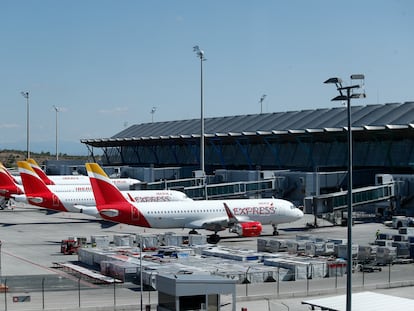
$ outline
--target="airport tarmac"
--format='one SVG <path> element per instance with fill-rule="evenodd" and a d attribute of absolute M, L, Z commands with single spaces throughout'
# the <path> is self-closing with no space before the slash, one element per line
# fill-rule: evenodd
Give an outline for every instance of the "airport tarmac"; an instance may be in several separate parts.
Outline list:
<path fill-rule="evenodd" d="M 115 299 L 111 288 L 81 282 L 53 266 L 55 262 L 77 261 L 77 255 L 64 255 L 60 253 L 60 241 L 71 236 L 85 237 L 89 240 L 91 235 L 103 235 L 149 233 L 159 233 L 159 230 L 119 224 L 109 227 L 102 227 L 100 222 L 94 218 L 82 214 L 58 213 L 47 215 L 46 211 L 28 206 L 17 206 L 17 208 L 0 211 L 0 224 L 1 256 L 0 267 L 2 280 L 6 282 L 11 290 L 7 301 L 18 295 L 29 294 L 32 302 L 13 303 L 8 305 L 8 310 L 77 310 L 81 309 L 93 310 L 97 308 L 101 310 L 128 310 L 137 309 L 140 297 L 135 286 L 120 285 L 117 289 L 116 308 L 110 302 Z M 334 280 L 312 280 L 308 291 L 306 281 L 281 282 L 282 289 L 276 294 L 276 284 L 251 284 L 248 288 L 243 285 L 237 285 L 237 310 L 244 308 L 251 310 L 309 310 L 309 307 L 301 304 L 304 299 L 315 296 L 341 294 L 345 293 L 344 278 L 341 278 L 336 289 L 333 285 Z M 392 266 L 392 283 L 385 268 L 383 272 L 366 275 L 365 283 L 362 287 L 360 272 L 353 275 L 354 291 L 369 290 L 414 299 L 414 264 Z M 281 225 L 279 238 L 292 239 L 298 234 L 308 234 L 328 238 L 346 238 L 346 227 L 334 227 L 323 221 L 318 219 L 319 228 L 306 230 L 306 223 L 313 223 L 313 218 L 306 215 L 303 219 L 294 223 Z M 398 233 L 394 230 L 378 223 L 356 224 L 353 228 L 354 243 L 367 245 L 375 240 L 375 233 L 378 228 L 384 233 Z M 241 238 L 224 230 L 220 235 L 224 238 L 218 243 L 222 245 L 253 250 L 257 250 L 257 238 Z M 48 286 L 48 292 L 55 291 L 54 295 L 47 293 L 46 307 L 42 306 L 41 283 L 45 279 Z M 152 304 L 155 311 L 156 292 L 145 292 L 143 298 L 144 304 Z M 82 297 L 96 296 L 95 300 L 79 303 L 82 307 L 77 306 L 79 288 L 82 288 Z M 271 226 L 264 226 L 263 235 L 271 236 L 273 230 Z M 187 229 L 175 229 L 170 231 L 183 234 L 188 233 Z M 0 306 L 5 302 L 0 293 Z M 230 306 L 226 305 L 221 310 L 231 310 Z M 209 233 L 200 229 L 200 233 Z"/>

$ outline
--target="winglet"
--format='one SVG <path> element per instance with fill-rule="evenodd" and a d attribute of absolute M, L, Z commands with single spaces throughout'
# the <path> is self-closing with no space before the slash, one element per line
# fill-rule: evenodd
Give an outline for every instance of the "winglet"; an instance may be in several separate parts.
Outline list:
<path fill-rule="evenodd" d="M 130 193 L 129 192 L 127 193 L 129 198 L 131 201 L 132 202 L 136 202 L 136 200 L 132 197 Z"/>
<path fill-rule="evenodd" d="M 36 161 L 32 158 L 28 158 L 27 161 L 32 168 L 35 173 L 39 176 L 46 185 L 53 185 L 55 184 L 46 174 L 41 168 Z"/>
<path fill-rule="evenodd" d="M 223 203 L 228 219 L 228 223 L 231 224 L 239 223 L 238 219 L 236 217 L 230 209 L 226 203 Z"/>

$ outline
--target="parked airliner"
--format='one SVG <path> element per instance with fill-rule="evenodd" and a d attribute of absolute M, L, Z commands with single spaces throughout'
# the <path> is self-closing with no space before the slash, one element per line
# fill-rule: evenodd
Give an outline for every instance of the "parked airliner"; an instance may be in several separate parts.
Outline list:
<path fill-rule="evenodd" d="M 19 183 L 18 184 L 16 176 L 11 175 L 8 171 L 4 166 L 0 165 L 0 208 L 2 209 L 6 208 L 11 198 L 15 199 L 16 197 L 21 196 L 25 198 L 23 185 L 21 183 L 21 178 L 22 177 L 18 176 Z M 49 185 L 47 186 L 51 191 L 56 192 L 82 192 L 87 191 L 91 192 L 92 190 L 90 183 L 86 185 Z"/>
<path fill-rule="evenodd" d="M 72 185 L 76 184 L 89 185 L 90 183 L 88 176 L 80 175 L 53 175 L 49 176 L 45 174 L 45 173 L 37 163 L 34 159 L 30 158 L 26 160 L 28 161 L 33 169 L 39 176 L 43 180 L 46 185 L 58 185 L 56 184 L 65 185 Z M 141 182 L 140 180 L 129 178 L 111 178 L 111 181 L 121 190 L 130 190 L 131 186 Z"/>
<path fill-rule="evenodd" d="M 303 212 L 288 201 L 279 199 L 240 199 L 170 202 L 138 203 L 127 200 L 117 188 L 111 182 L 109 178 L 99 165 L 94 163 L 85 164 L 89 177 L 90 177 L 97 208 L 102 218 L 111 221 L 144 227 L 164 229 L 175 228 L 187 228 L 192 229 L 189 233 L 196 233 L 195 229 L 206 229 L 214 232 L 208 240 L 212 243 L 216 243 L 220 240 L 217 232 L 227 229 L 241 236 L 259 236 L 262 231 L 262 224 L 272 224 L 276 232 L 276 226 L 279 224 L 293 222 L 303 217 Z"/>
<path fill-rule="evenodd" d="M 24 190 L 20 176 L 11 175 L 7 168 L 0 163 L 0 208 L 3 209 L 7 206 L 12 195 L 22 195 L 24 194 Z M 59 180 L 59 176 L 55 176 L 56 180 L 55 184 L 48 184 L 49 189 L 54 192 L 82 192 L 87 191 L 91 192 L 92 190 L 88 176 L 82 176 L 83 180 L 77 182 L 74 178 L 72 183 L 69 175 L 68 178 Z M 120 189 L 126 190 L 127 189 L 138 180 L 129 178 L 111 178 L 111 181 Z M 47 177 L 34 160 L 31 161 L 38 167 L 38 173 Z"/>
<path fill-rule="evenodd" d="M 96 207 L 94 196 L 92 190 L 80 192 L 55 192 L 51 190 L 52 186 L 47 186 L 35 172 L 28 162 L 24 161 L 17 162 L 24 189 L 25 195 L 17 195 L 12 197 L 17 201 L 31 204 L 36 206 L 59 211 L 83 213 L 94 216 L 99 216 Z M 193 201 L 185 193 L 173 190 L 142 190 L 138 191 L 122 191 L 123 196 L 128 200 L 139 202 L 154 202 L 177 201 Z"/>

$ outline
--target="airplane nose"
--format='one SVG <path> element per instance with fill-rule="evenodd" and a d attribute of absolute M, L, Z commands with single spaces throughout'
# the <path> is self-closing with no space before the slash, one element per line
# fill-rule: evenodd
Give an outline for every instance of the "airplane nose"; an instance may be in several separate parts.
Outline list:
<path fill-rule="evenodd" d="M 304 215 L 303 211 L 299 209 L 297 209 L 296 213 L 297 219 L 301 219 Z"/>

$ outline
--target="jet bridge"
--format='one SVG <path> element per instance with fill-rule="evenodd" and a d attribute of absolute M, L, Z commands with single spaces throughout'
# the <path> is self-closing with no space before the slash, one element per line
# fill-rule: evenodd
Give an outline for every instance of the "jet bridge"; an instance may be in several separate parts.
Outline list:
<path fill-rule="evenodd" d="M 256 196 L 265 197 L 271 197 L 275 195 L 275 191 L 278 180 L 277 178 L 254 181 L 250 181 L 232 182 L 216 184 L 208 184 L 204 182 L 204 179 L 200 178 L 194 178 L 190 179 L 174 180 L 170 181 L 166 180 L 165 181 L 150 183 L 146 184 L 145 189 L 162 189 L 179 190 L 184 192 L 191 198 L 198 200 L 207 198 L 212 199 L 234 197 L 252 197 Z"/>
<path fill-rule="evenodd" d="M 346 210 L 348 203 L 348 191 L 342 191 L 310 197 L 305 198 L 304 214 L 312 214 L 316 216 L 322 216 L 320 215 Z M 395 183 L 390 183 L 388 184 L 365 187 L 353 189 L 352 194 L 352 198 L 353 206 L 362 205 L 377 202 L 388 200 L 395 196 Z"/>

